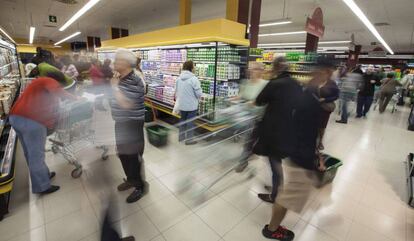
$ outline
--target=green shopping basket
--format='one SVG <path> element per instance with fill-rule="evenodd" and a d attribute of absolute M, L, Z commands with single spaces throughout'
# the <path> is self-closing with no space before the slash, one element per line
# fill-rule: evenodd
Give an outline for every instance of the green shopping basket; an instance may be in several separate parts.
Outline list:
<path fill-rule="evenodd" d="M 153 145 L 157 147 L 161 147 L 166 145 L 168 141 L 168 135 L 169 131 L 168 128 L 165 127 L 160 125 L 153 125 L 146 127 L 147 134 L 149 142 Z"/>
<path fill-rule="evenodd" d="M 322 154 L 325 161 L 325 166 L 327 167 L 325 171 L 318 171 L 317 174 L 319 181 L 319 186 L 322 186 L 332 182 L 335 177 L 339 167 L 343 165 L 342 161 L 338 159 L 327 154 Z"/>

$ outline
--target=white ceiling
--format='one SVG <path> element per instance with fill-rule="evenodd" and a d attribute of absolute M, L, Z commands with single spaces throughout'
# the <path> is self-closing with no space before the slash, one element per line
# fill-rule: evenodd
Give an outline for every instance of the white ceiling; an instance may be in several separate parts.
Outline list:
<path fill-rule="evenodd" d="M 88 0 L 79 0 L 77 5 L 69 5 L 51 0 L 0 0 L 0 25 L 14 37 L 28 38 L 30 24 L 36 27 L 35 42 L 41 42 L 56 41 L 78 30 L 83 34 L 76 40 L 84 40 L 86 36 L 99 36 L 104 40 L 109 38 L 109 26 L 128 28 L 131 34 L 144 32 L 178 25 L 179 0 L 102 0 L 90 11 L 82 17 L 64 32 L 59 32 L 58 28 L 80 8 Z M 290 17 L 294 23 L 287 25 L 262 28 L 260 33 L 294 31 L 303 30 L 307 16 L 311 14 L 315 7 L 321 7 L 324 13 L 325 33 L 324 40 L 349 40 L 351 34 L 355 34 L 356 43 L 363 45 L 365 50 L 371 49 L 370 43 L 377 41 L 374 37 L 355 16 L 342 0 L 286 0 L 286 8 L 285 17 Z M 395 52 L 414 52 L 413 32 L 414 28 L 414 0 L 354 0 L 365 13 L 372 23 L 387 22 L 389 26 L 376 27 L 386 41 Z M 193 0 L 192 15 L 193 22 L 225 16 L 226 0 Z M 283 17 L 283 0 L 262 0 L 262 21 L 279 19 Z M 260 38 L 260 43 L 289 42 L 305 42 L 305 35 L 291 35 L 287 36 L 264 37 Z M 48 14 L 57 16 L 58 24 L 54 27 L 44 27 L 48 22 Z"/>

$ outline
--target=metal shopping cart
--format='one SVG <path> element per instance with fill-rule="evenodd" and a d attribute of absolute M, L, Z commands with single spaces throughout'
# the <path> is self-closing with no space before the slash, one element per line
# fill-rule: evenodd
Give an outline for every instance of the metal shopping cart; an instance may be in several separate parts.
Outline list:
<path fill-rule="evenodd" d="M 190 120 L 174 125 L 178 128 L 192 121 L 198 121 L 202 120 L 207 116 L 214 116 L 216 122 L 221 124 L 224 127 L 216 131 L 195 135 L 182 141 L 196 141 L 199 145 L 185 148 L 178 142 L 171 141 L 168 143 L 175 143 L 180 146 L 175 147 L 172 149 L 181 149 L 180 159 L 188 160 L 187 173 L 182 175 L 176 183 L 176 189 L 181 192 L 185 192 L 191 189 L 195 185 L 194 179 L 200 179 L 198 175 L 206 170 L 214 169 L 214 175 L 208 174 L 207 182 L 204 178 L 203 187 L 195 192 L 196 197 L 204 193 L 215 185 L 245 161 L 247 161 L 245 144 L 250 141 L 251 135 L 257 122 L 261 117 L 260 113 L 252 110 L 251 104 L 239 102 L 231 102 L 224 108 L 198 116 Z M 255 174 L 255 168 L 249 168 L 242 175 L 247 175 L 247 179 L 252 178 Z M 201 127 L 197 126 L 188 131 L 194 131 Z"/>
<path fill-rule="evenodd" d="M 75 167 L 71 174 L 72 178 L 79 178 L 82 174 L 82 166 L 79 162 L 76 156 L 76 153 L 85 148 L 94 144 L 95 137 L 94 132 L 92 129 L 93 112 L 93 103 L 83 100 L 78 101 L 63 101 L 60 106 L 59 113 L 59 118 L 57 127 L 55 131 L 54 137 L 49 139 L 52 144 L 51 149 L 53 153 L 61 153 L 68 162 Z M 105 146 L 96 146 L 104 151 L 100 157 L 105 161 L 108 157 L 108 148 Z"/>
<path fill-rule="evenodd" d="M 397 106 L 399 99 L 402 95 L 402 88 L 400 87 L 396 87 L 396 90 L 394 94 L 391 99 L 389 105 L 390 103 L 392 107 L 391 109 L 391 113 L 395 113 L 393 112 L 397 111 Z M 381 93 L 380 89 L 378 89 L 375 91 L 374 98 L 374 105 L 373 109 L 376 110 L 377 106 L 378 108 Z"/>

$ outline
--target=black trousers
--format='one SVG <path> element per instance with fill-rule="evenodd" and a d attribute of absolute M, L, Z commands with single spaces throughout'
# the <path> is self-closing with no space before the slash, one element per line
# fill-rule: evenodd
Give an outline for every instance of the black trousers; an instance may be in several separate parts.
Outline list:
<path fill-rule="evenodd" d="M 105 215 L 105 216 L 102 228 L 101 237 L 101 241 L 120 241 L 122 240 L 120 236 L 113 226 L 113 224 L 111 224 L 109 216 L 109 212 L 107 211 Z"/>
<path fill-rule="evenodd" d="M 144 168 L 142 165 L 143 160 L 142 157 L 144 150 L 144 131 L 143 133 L 144 120 L 127 120 L 129 121 L 115 122 L 115 131 L 116 141 L 118 156 L 120 158 L 123 168 L 125 174 L 128 182 L 132 184 L 137 188 L 144 188 L 144 181 L 142 175 L 142 168 Z"/>

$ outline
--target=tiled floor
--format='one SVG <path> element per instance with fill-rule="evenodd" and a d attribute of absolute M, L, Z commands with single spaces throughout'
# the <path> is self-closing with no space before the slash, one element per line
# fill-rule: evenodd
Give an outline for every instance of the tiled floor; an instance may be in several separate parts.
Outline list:
<path fill-rule="evenodd" d="M 115 188 L 124 176 L 118 159 L 113 155 L 106 161 L 99 160 L 99 150 L 92 148 L 78 154 L 85 166 L 83 177 L 75 180 L 70 177 L 71 167 L 65 163 L 60 155 L 46 154 L 51 169 L 58 171 L 55 182 L 63 187 L 60 191 L 51 195 L 41 197 L 30 194 L 26 166 L 20 154 L 17 166 L 17 180 L 14 188 L 10 215 L 0 223 L 0 241 L 99 241 L 99 224 L 109 199 L 118 207 L 113 216 L 114 225 L 125 235 L 134 235 L 138 241 L 248 241 L 265 240 L 261 234 L 261 229 L 269 220 L 271 213 L 271 205 L 261 202 L 255 195 L 263 190 L 263 184 L 269 182 L 269 172 L 266 160 L 258 158 L 249 165 L 255 168 L 257 176 L 248 180 L 245 175 L 230 173 L 202 196 L 198 195 L 224 168 L 218 164 L 207 168 L 203 165 L 206 151 L 199 147 L 184 147 L 171 140 L 169 147 L 159 149 L 147 144 L 145 152 L 146 176 L 151 188 L 149 194 L 137 203 L 127 205 L 124 201 L 128 193 L 118 193 Z M 331 119 L 325 141 L 326 151 L 344 161 L 333 183 L 315 192 L 305 210 L 299 214 L 289 212 L 283 224 L 295 231 L 298 241 L 414 241 L 414 210 L 405 204 L 405 173 L 402 164 L 408 152 L 414 151 L 414 132 L 405 131 L 408 109 L 402 109 L 392 115 L 389 111 L 380 116 L 377 112 L 371 113 L 367 119 L 351 119 L 347 126 L 334 123 L 335 115 Z M 97 120 L 97 138 L 101 143 L 110 144 L 114 141 L 110 117 L 101 113 Z M 219 161 L 236 151 L 226 147 L 209 150 L 208 161 Z M 199 153 L 191 152 L 195 148 Z"/>

